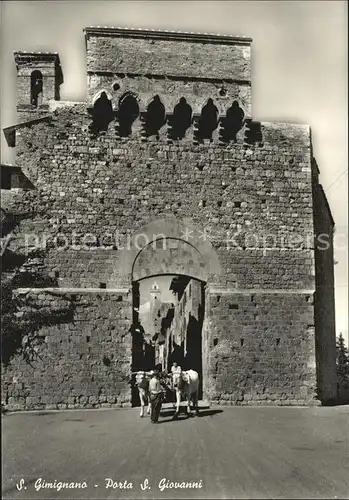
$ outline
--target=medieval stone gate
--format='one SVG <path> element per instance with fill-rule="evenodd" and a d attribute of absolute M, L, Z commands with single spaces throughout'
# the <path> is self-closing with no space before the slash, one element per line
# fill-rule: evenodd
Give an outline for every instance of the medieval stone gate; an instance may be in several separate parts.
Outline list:
<path fill-rule="evenodd" d="M 332 220 L 313 159 L 309 126 L 303 125 L 253 122 L 251 110 L 251 39 L 238 37 L 107 28 L 89 28 L 85 30 L 87 52 L 88 102 L 78 103 L 59 101 L 59 87 L 64 78 L 57 53 L 16 53 L 19 123 L 4 130 L 9 144 L 17 149 L 17 167 L 2 167 L 7 177 L 7 196 L 2 199 L 6 212 L 30 213 L 17 227 L 13 245 L 20 240 L 43 249 L 42 263 L 51 285 L 19 291 L 25 297 L 27 293 L 45 306 L 67 296 L 74 305 L 72 320 L 37 329 L 43 340 L 30 364 L 17 351 L 3 370 L 3 396 L 6 407 L 30 408 L 129 405 L 132 397 L 129 381 L 132 364 L 133 286 L 137 280 L 160 273 L 185 274 L 206 282 L 202 359 L 205 398 L 221 404 L 306 404 L 331 401 L 335 394 L 335 357 Z M 320 251 L 313 239 L 325 232 L 328 236 L 328 249 Z M 161 250 L 164 238 L 169 250 Z M 36 260 L 29 263 L 35 269 Z"/>
<path fill-rule="evenodd" d="M 200 375 L 200 398 L 205 394 L 209 381 L 203 381 L 203 374 L 208 374 L 209 356 L 207 329 L 205 319 L 206 287 L 210 274 L 220 275 L 220 268 L 218 258 L 212 246 L 206 241 L 200 240 L 199 235 L 204 233 L 198 230 L 190 221 L 180 222 L 174 218 L 169 218 L 164 220 L 158 220 L 143 228 L 134 236 L 133 242 L 139 247 L 140 238 L 146 244 L 139 251 L 132 266 L 133 302 L 133 323 L 132 330 L 133 336 L 132 371 L 152 369 L 155 364 L 155 358 L 153 352 L 148 359 L 144 351 L 144 343 L 143 328 L 140 322 L 139 315 L 140 298 L 139 291 L 139 280 L 163 276 L 173 276 L 185 278 L 183 290 L 184 295 L 177 307 L 178 311 L 173 310 L 174 316 L 172 332 L 169 328 L 165 335 L 170 338 L 181 332 L 181 328 L 175 322 L 185 313 L 186 299 L 196 302 L 196 317 L 190 314 L 188 323 L 185 327 L 185 335 L 181 346 L 178 340 L 178 349 L 173 351 L 167 346 L 166 353 L 167 360 L 166 367 L 169 371 L 172 361 L 176 361 L 185 369 L 195 369 Z M 168 344 L 169 338 L 164 338 L 165 343 Z"/>

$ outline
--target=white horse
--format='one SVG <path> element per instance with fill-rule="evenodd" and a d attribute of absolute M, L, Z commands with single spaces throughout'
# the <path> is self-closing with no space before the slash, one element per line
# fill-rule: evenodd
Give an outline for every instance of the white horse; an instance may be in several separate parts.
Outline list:
<path fill-rule="evenodd" d="M 135 382 L 139 392 L 140 401 L 141 405 L 140 417 L 142 418 L 144 415 L 144 411 L 145 405 L 149 404 L 147 410 L 147 415 L 149 415 L 151 410 L 151 405 L 149 391 L 149 386 L 150 374 L 144 371 L 139 371 L 134 373 L 136 375 Z"/>
<path fill-rule="evenodd" d="M 175 414 L 173 418 L 175 419 L 178 417 L 179 413 L 181 398 L 182 397 L 187 399 L 187 412 L 189 416 L 191 413 L 190 403 L 193 398 L 195 413 L 198 414 L 198 402 L 199 380 L 199 376 L 197 372 L 192 369 L 178 373 L 173 373 L 173 386 L 175 390 L 176 394 L 176 410 Z"/>

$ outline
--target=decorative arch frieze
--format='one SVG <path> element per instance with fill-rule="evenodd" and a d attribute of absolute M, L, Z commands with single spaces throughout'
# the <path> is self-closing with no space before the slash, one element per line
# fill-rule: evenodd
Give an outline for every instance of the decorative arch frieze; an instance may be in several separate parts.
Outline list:
<path fill-rule="evenodd" d="M 125 91 L 122 82 L 113 95 L 105 87 L 96 92 L 91 101 L 92 105 L 88 110 L 92 120 L 90 131 L 95 134 L 107 131 L 110 123 L 116 119 L 116 128 L 120 138 L 130 137 L 135 133 L 141 133 L 142 141 L 167 136 L 169 141 L 188 140 L 198 144 L 204 141 L 220 141 L 221 145 L 227 144 L 231 142 L 243 142 L 247 144 L 262 142 L 261 128 L 256 122 L 252 122 L 251 118 L 246 114 L 244 105 L 240 98 L 240 93 L 230 92 L 223 96 L 219 96 L 219 90 L 225 89 L 224 84 L 217 88 L 217 96 L 191 99 L 190 95 L 184 94 L 176 99 L 156 94 L 151 96 L 143 93 L 139 94 L 130 89 Z M 115 84 L 119 81 L 114 81 L 111 87 Z"/>

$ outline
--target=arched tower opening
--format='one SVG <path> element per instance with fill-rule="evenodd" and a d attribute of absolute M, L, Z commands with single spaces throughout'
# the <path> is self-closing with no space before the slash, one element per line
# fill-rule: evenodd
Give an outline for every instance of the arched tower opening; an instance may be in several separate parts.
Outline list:
<path fill-rule="evenodd" d="M 170 371 L 173 362 L 177 362 L 184 370 L 193 369 L 199 373 L 200 381 L 200 400 L 203 393 L 203 370 L 205 346 L 204 320 L 205 314 L 205 289 L 207 278 L 205 258 L 195 246 L 182 239 L 161 237 L 150 242 L 141 249 L 134 261 L 132 268 L 133 302 L 132 353 L 132 371 L 149 370 L 157 366 L 166 372 Z M 137 391 L 133 392 L 132 398 L 134 407 L 139 404 Z"/>
<path fill-rule="evenodd" d="M 238 132 L 242 129 L 244 121 L 244 113 L 243 109 L 239 105 L 239 103 L 235 100 L 226 112 L 226 117 L 222 121 L 222 132 L 221 137 L 224 142 L 228 142 L 232 140 L 236 142 L 236 138 Z"/>
<path fill-rule="evenodd" d="M 41 72 L 42 71 L 36 70 L 31 73 L 30 82 L 30 104 L 35 107 L 37 107 L 41 104 L 42 100 L 43 90 L 43 76 Z"/>

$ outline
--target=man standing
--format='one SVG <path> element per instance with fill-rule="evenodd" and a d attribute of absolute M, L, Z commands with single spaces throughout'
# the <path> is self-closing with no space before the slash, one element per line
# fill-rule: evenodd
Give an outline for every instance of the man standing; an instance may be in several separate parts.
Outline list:
<path fill-rule="evenodd" d="M 173 391 L 174 389 L 173 381 L 173 377 L 175 374 L 179 374 L 182 373 L 181 365 L 180 367 L 177 363 L 178 362 L 173 362 L 171 369 L 171 375 L 172 373 L 171 382 L 171 387 Z"/>
<path fill-rule="evenodd" d="M 172 393 L 171 392 L 172 398 L 171 398 L 173 405 L 174 409 L 176 406 L 176 397 L 174 392 L 172 391 L 175 391 L 174 382 L 174 380 L 173 379 L 175 374 L 181 374 L 182 372 L 181 366 L 179 366 L 177 362 L 173 362 L 171 369 L 171 380 L 170 384 Z"/>
<path fill-rule="evenodd" d="M 151 405 L 151 423 L 158 423 L 162 403 L 164 394 L 163 389 L 163 385 L 160 380 L 159 372 L 155 370 L 152 374 L 152 377 L 149 382 L 149 389 Z"/>
<path fill-rule="evenodd" d="M 176 373 L 181 373 L 182 371 L 181 367 L 176 363 L 178 362 L 173 362 L 171 369 L 171 371 L 172 375 Z"/>

